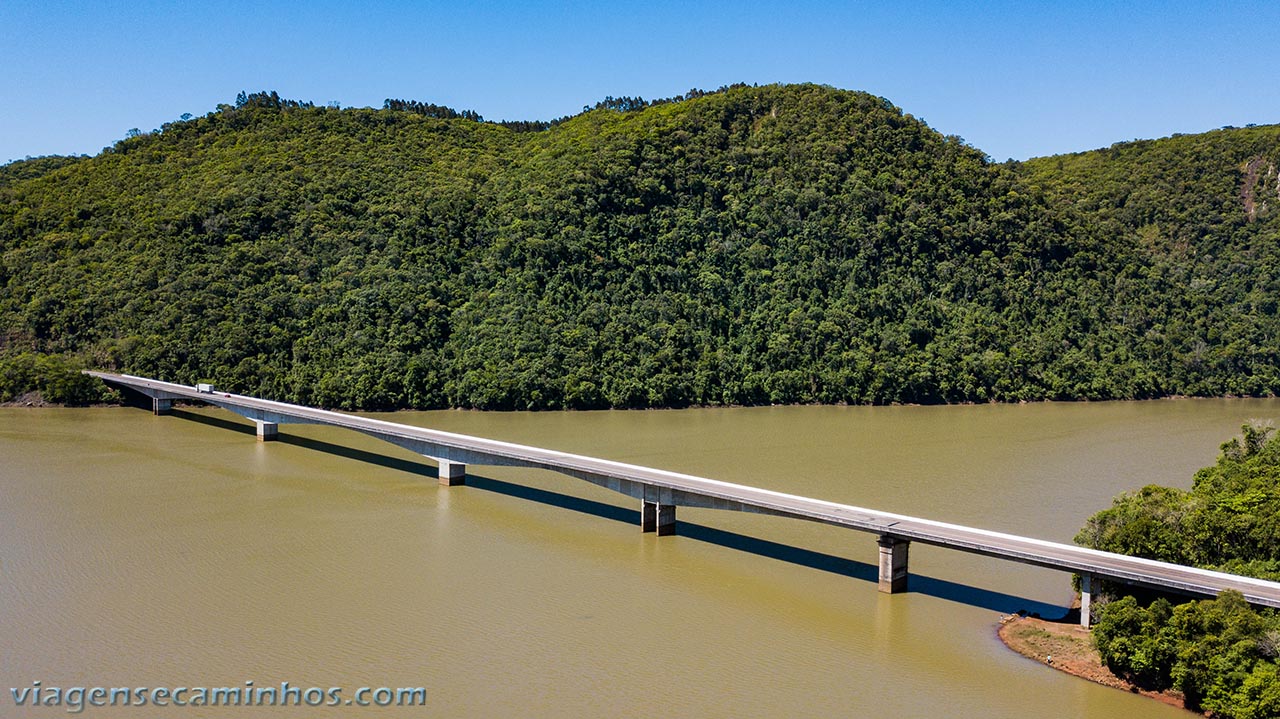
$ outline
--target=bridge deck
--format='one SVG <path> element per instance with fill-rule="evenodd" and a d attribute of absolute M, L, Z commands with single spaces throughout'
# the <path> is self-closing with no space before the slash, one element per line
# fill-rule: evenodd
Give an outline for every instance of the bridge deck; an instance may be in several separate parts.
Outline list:
<path fill-rule="evenodd" d="M 342 413 L 221 392 L 201 392 L 193 387 L 144 378 L 100 372 L 87 372 L 113 385 L 128 388 L 160 400 L 187 399 L 215 405 L 261 422 L 326 424 L 359 431 L 442 460 L 477 464 L 526 466 L 565 473 L 630 495 L 666 505 L 706 507 L 761 512 L 816 521 L 902 540 L 915 541 L 1054 569 L 1194 595 L 1214 596 L 1226 589 L 1238 590 L 1253 604 L 1280 608 L 1280 583 L 1100 551 L 1075 546 L 848 505 L 663 470 L 541 448 L 434 430 Z"/>

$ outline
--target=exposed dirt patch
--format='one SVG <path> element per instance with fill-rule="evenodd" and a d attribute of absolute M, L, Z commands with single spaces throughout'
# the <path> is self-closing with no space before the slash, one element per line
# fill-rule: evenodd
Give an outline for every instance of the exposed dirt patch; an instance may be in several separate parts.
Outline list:
<path fill-rule="evenodd" d="M 58 406 L 45 400 L 39 391 L 31 391 L 18 396 L 7 402 L 0 403 L 0 407 L 45 407 Z"/>
<path fill-rule="evenodd" d="M 1151 698 L 1176 707 L 1185 708 L 1183 697 L 1179 692 L 1154 692 L 1140 689 L 1112 673 L 1101 661 L 1093 647 L 1089 631 L 1074 622 L 1049 620 L 1013 615 L 1003 619 L 997 633 L 1005 645 L 1024 656 L 1058 670 L 1101 684 Z"/>

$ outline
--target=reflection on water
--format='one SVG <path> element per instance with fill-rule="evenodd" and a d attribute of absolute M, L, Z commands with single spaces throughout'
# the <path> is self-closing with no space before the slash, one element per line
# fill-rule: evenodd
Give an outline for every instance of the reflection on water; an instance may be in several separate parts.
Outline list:
<path fill-rule="evenodd" d="M 1181 716 L 1174 709 L 1055 673 L 1003 650 L 993 634 L 998 614 L 1019 609 L 1060 613 L 1071 598 L 1066 574 L 920 545 L 912 546 L 911 591 L 892 597 L 877 593 L 873 535 L 768 516 L 680 508 L 677 537 L 640 534 L 637 507 L 626 497 L 554 473 L 476 466 L 466 487 L 440 488 L 431 462 L 362 435 L 320 426 L 283 426 L 280 443 L 259 444 L 240 418 L 212 408 L 185 409 L 167 417 L 115 409 L 0 409 L 0 691 L 0 706 L 13 706 L 7 690 L 31 685 L 208 686 L 270 685 L 427 687 L 427 708 L 367 710 L 379 716 L 823 716 L 871 713 L 889 716 Z M 1198 401 L 945 407 L 789 407 L 640 412 L 512 413 L 440 412 L 395 414 L 398 421 L 611 458 L 837 501 L 1062 541 L 1117 492 L 1154 482 L 1185 486 L 1247 418 L 1280 416 L 1280 401 Z M 316 709 L 263 710 L 274 716 L 314 716 Z M 102 716 L 137 716 L 139 710 L 92 708 Z M 24 711 L 24 715 L 62 715 L 62 708 Z"/>

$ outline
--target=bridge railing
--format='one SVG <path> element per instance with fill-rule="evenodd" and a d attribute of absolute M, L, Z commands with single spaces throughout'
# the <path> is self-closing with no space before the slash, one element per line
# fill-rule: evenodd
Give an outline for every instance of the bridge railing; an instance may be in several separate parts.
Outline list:
<path fill-rule="evenodd" d="M 667 534 L 675 533 L 675 507 L 680 506 L 751 512 L 809 520 L 877 534 L 880 554 L 880 589 L 892 593 L 906 590 L 908 545 L 914 541 L 1083 575 L 1082 623 L 1087 625 L 1094 577 L 1196 596 L 1213 596 L 1229 588 L 1240 592 L 1253 604 L 1280 608 L 1280 583 L 1124 555 L 838 503 L 638 465 L 391 422 L 378 419 L 222 392 L 207 384 L 194 387 L 126 375 L 89 371 L 94 376 L 113 386 L 148 397 L 156 414 L 168 413 L 174 400 L 198 401 L 226 409 L 255 422 L 259 440 L 276 439 L 279 424 L 296 423 L 330 425 L 358 431 L 437 461 L 440 484 L 450 486 L 464 484 L 468 464 L 514 466 L 554 471 L 596 484 L 641 501 L 641 530 Z"/>

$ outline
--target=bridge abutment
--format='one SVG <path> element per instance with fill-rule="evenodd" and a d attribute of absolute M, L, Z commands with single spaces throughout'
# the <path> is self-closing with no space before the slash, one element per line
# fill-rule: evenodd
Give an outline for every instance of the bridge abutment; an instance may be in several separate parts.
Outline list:
<path fill-rule="evenodd" d="M 440 485 L 445 486 L 457 486 L 465 484 L 466 468 L 466 464 L 437 458 L 433 458 L 438 462 L 438 480 Z"/>
<path fill-rule="evenodd" d="M 910 542 L 890 535 L 881 535 L 878 540 L 879 550 L 879 576 L 878 585 L 879 591 L 886 593 L 898 593 L 906 591 L 908 582 L 908 554 Z"/>
<path fill-rule="evenodd" d="M 642 500 L 641 518 L 642 532 L 654 532 L 661 537 L 675 534 L 675 505 L 662 503 L 646 500 Z"/>
<path fill-rule="evenodd" d="M 1091 624 L 1091 596 L 1094 590 L 1094 579 L 1092 575 L 1086 573 L 1081 575 L 1081 591 L 1080 622 L 1081 626 L 1087 629 Z"/>

